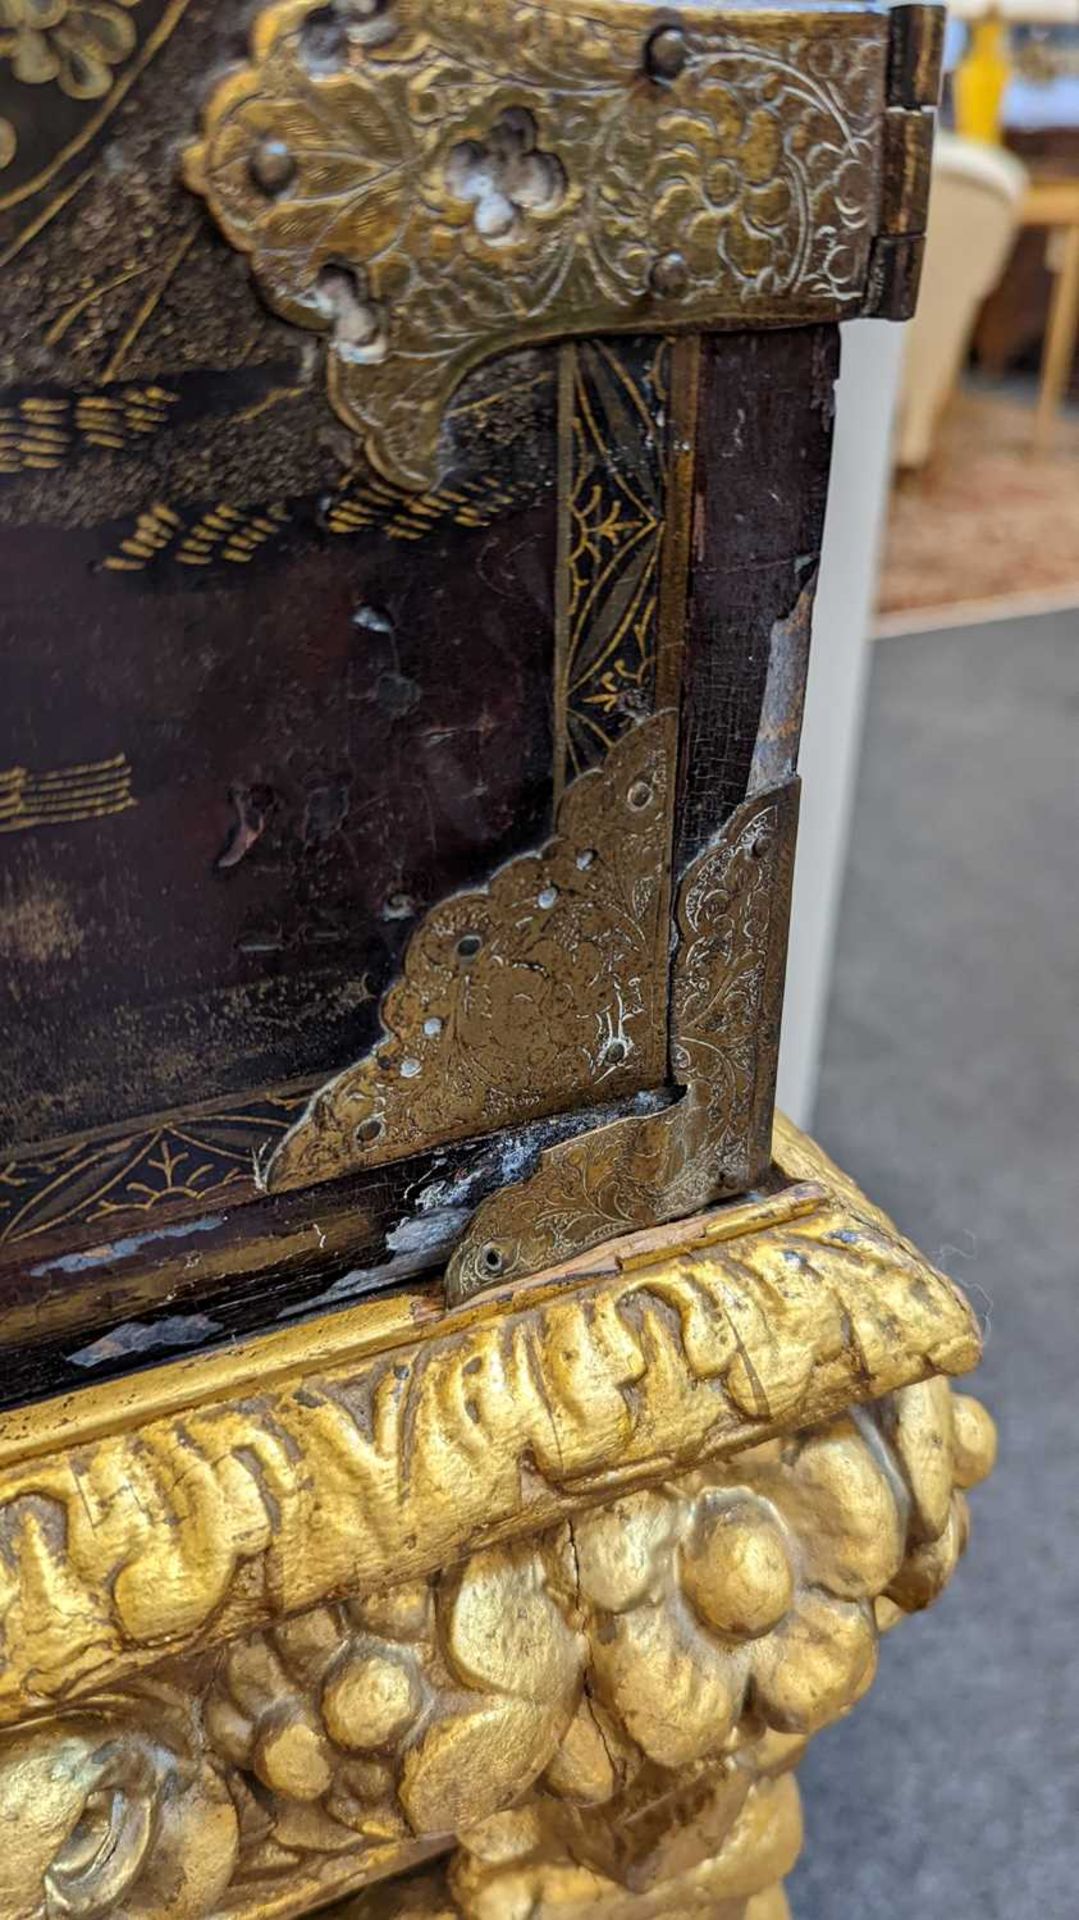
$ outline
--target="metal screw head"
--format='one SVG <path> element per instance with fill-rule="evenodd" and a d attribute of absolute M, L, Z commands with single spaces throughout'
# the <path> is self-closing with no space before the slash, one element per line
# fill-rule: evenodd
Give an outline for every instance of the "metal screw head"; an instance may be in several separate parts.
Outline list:
<path fill-rule="evenodd" d="M 657 29 L 648 39 L 645 53 L 647 71 L 655 79 L 671 81 L 677 78 L 684 69 L 688 59 L 688 48 L 683 31 L 676 26 L 665 26 Z"/>
<path fill-rule="evenodd" d="M 652 292 L 664 297 L 678 297 L 687 291 L 690 278 L 688 266 L 683 256 L 675 250 L 656 258 L 652 266 L 649 277 Z"/>
<path fill-rule="evenodd" d="M 286 143 L 279 138 L 269 136 L 261 140 L 251 155 L 250 170 L 252 178 L 257 187 L 268 195 L 275 195 L 287 188 L 297 172 L 295 159 Z"/>

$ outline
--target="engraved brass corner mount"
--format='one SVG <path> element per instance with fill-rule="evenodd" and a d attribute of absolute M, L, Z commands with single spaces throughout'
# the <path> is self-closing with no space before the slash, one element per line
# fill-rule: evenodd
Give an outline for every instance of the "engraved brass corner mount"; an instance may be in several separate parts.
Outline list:
<path fill-rule="evenodd" d="M 887 230 L 910 236 L 923 224 L 926 178 L 917 176 L 900 209 L 888 197 L 889 24 L 885 12 L 820 8 L 762 12 L 686 4 L 662 14 L 636 0 L 375 0 L 281 0 L 256 15 L 248 63 L 219 81 L 206 109 L 202 139 L 187 151 L 186 175 L 231 242 L 248 255 L 263 294 L 285 318 L 329 335 L 329 390 L 338 413 L 363 437 L 369 457 L 394 483 L 419 488 L 431 482 L 443 412 L 460 379 L 482 359 L 524 344 L 589 333 L 672 331 L 841 318 L 885 297 L 870 285 L 876 238 Z"/>
<path fill-rule="evenodd" d="M 264 1178 L 271 1189 L 297 1186 L 400 1157 L 430 1142 L 460 1139 L 542 1116 L 579 1102 L 610 1101 L 663 1081 L 666 1068 L 666 962 L 675 715 L 666 711 L 632 729 L 598 767 L 573 781 L 559 804 L 556 836 L 541 850 L 514 858 L 495 873 L 485 889 L 452 895 L 430 910 L 409 942 L 402 975 L 383 1001 L 384 1040 L 322 1089 L 270 1157 Z"/>
<path fill-rule="evenodd" d="M 619 1235 L 684 1216 L 748 1187 L 767 1164 L 798 808 L 798 782 L 748 798 L 682 877 L 676 904 L 677 943 L 672 969 L 670 1015 L 671 1066 L 679 1095 L 660 1112 L 626 1117 L 546 1149 L 531 1177 L 501 1189 L 482 1203 L 448 1265 L 445 1287 L 450 1300 L 464 1299 L 496 1277 L 516 1279 Z"/>
<path fill-rule="evenodd" d="M 591 1127 L 543 1151 L 533 1167 L 481 1203 L 448 1265 L 445 1288 L 451 1301 L 563 1261 L 616 1235 L 678 1218 L 751 1185 L 767 1163 L 798 805 L 797 780 L 749 797 L 682 874 L 675 904 L 676 951 L 667 965 L 674 716 L 666 711 L 640 724 L 613 747 L 603 765 L 572 782 L 559 805 L 557 835 L 543 850 L 507 862 L 483 891 L 453 895 L 431 910 L 412 937 L 401 978 L 383 1001 L 384 1040 L 322 1088 L 271 1155 L 261 1177 L 270 1190 L 307 1185 L 413 1152 L 433 1137 L 445 1141 L 634 1092 L 653 1096 L 648 1109 Z"/>

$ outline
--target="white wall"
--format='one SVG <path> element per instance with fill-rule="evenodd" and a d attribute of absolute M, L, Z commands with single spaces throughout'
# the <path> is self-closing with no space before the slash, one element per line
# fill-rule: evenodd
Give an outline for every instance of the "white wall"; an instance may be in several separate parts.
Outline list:
<path fill-rule="evenodd" d="M 877 558 L 889 477 L 889 448 L 905 328 L 885 321 L 859 321 L 843 326 L 834 454 L 815 613 L 800 764 L 803 786 L 779 1077 L 779 1104 L 800 1126 L 811 1124 L 848 834 L 850 809 L 859 752 Z"/>

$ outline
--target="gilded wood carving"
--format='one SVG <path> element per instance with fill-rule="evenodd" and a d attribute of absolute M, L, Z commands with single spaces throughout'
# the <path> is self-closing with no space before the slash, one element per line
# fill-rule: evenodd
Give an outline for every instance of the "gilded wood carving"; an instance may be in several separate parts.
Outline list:
<path fill-rule="evenodd" d="M 667 25 L 636 0 L 601 0 L 582 11 L 569 0 L 493 8 L 473 0 L 394 0 L 387 7 L 327 9 L 316 0 L 286 0 L 256 17 L 249 64 L 221 80 L 206 110 L 203 139 L 188 152 L 186 177 L 251 264 L 268 300 L 289 319 L 328 334 L 331 397 L 388 477 L 418 487 L 432 481 L 441 415 L 460 378 L 480 359 L 526 341 L 576 334 L 791 321 L 856 312 L 866 293 L 881 177 L 880 126 L 886 95 L 888 20 L 869 11 L 730 12 L 684 5 Z"/>
<path fill-rule="evenodd" d="M 728 1827 L 720 1853 L 702 1859 L 643 1892 L 634 1892 L 580 1866 L 554 1823 L 529 1813 L 517 1823 L 500 1822 L 478 1858 L 462 1849 L 450 1862 L 419 1870 L 333 1905 L 327 1920 L 502 1920 L 526 1913 L 534 1920 L 684 1920 L 695 1914 L 703 1920 L 791 1920 L 791 1910 L 776 1876 L 787 1872 L 798 1856 L 802 1838 L 801 1806 L 793 1777 L 783 1774 L 754 1783 L 736 1820 Z M 699 1785 L 693 1814 L 686 1820 L 692 1844 L 684 1849 L 688 1856 L 717 1841 L 724 1788 L 721 1779 L 710 1795 Z M 594 1809 L 590 1816 L 594 1826 L 600 1817 Z"/>
<path fill-rule="evenodd" d="M 701 1859 L 737 1848 L 736 1828 L 821 1727 L 850 1709 L 873 1682 L 881 1624 L 932 1602 L 948 1581 L 967 1537 L 965 1490 L 991 1462 L 992 1431 L 980 1408 L 938 1379 L 883 1398 L 857 1420 L 845 1416 L 586 1511 L 555 1531 L 472 1555 L 451 1572 L 304 1613 L 226 1645 L 213 1665 L 196 1661 L 99 1700 L 92 1690 L 58 1720 L 0 1742 L 0 1813 L 21 1822 L 50 1762 L 61 1758 L 61 1787 L 46 1794 L 47 1817 L 0 1866 L 0 1916 L 13 1920 L 25 1888 L 61 1889 L 76 1914 L 100 1909 L 103 1882 L 120 1911 L 167 1915 L 176 1883 L 182 1915 L 301 1913 L 319 1893 L 406 1865 L 461 1834 L 466 1846 L 454 1877 L 467 1914 L 510 1899 L 512 1884 L 548 1900 L 568 1874 L 581 1891 L 644 1894 Z M 80 1793 L 104 1798 L 100 1832 L 56 1844 Z M 764 1883 L 793 1865 L 792 1836 Z"/>
<path fill-rule="evenodd" d="M 439 1289 L 372 1302 L 237 1348 L 0 1418 L 0 1722 L 65 1701 L 89 1685 L 114 1686 L 177 1648 L 195 1649 L 357 1589 L 426 1576 L 472 1547 L 545 1528 L 619 1482 L 689 1466 L 937 1372 L 961 1372 L 977 1359 L 978 1331 L 961 1296 L 865 1205 L 833 1199 L 824 1160 L 818 1178 L 677 1229 L 678 1258 L 632 1240 L 578 1261 L 575 1271 L 442 1314 Z"/>
<path fill-rule="evenodd" d="M 813 1732 L 849 1710 L 873 1681 L 880 1630 L 936 1598 L 950 1577 L 968 1534 L 964 1492 L 992 1463 L 992 1428 L 979 1406 L 936 1380 L 884 1397 L 857 1419 L 843 1416 L 683 1477 L 590 1508 L 552 1533 L 475 1554 L 452 1572 L 310 1611 L 228 1644 L 211 1664 L 197 1658 L 103 1695 L 90 1688 L 58 1717 L 20 1729 L 0 1741 L 0 1814 L 12 1836 L 0 1862 L 2 1920 L 31 1920 L 43 1910 L 85 1916 L 121 1911 L 148 1920 L 242 1920 L 302 1913 L 334 1891 L 400 1870 L 462 1838 L 449 1878 L 458 1911 L 477 1920 L 598 1905 L 603 1916 L 686 1912 L 685 1899 L 765 1889 L 792 1867 L 801 1841 L 796 1791 L 787 1776 Z"/>
<path fill-rule="evenodd" d="M 533 1286 L 508 1314 L 498 1302 L 423 1326 L 420 1300 L 379 1303 L 231 1357 L 132 1381 L 125 1406 L 116 1391 L 10 1417 L 0 1431 L 4 1689 L 0 1808 L 12 1840 L 0 1860 L 1 1920 L 122 1912 L 148 1920 L 281 1920 L 461 1842 L 441 1895 L 470 1920 L 595 1911 L 605 1920 L 701 1910 L 736 1915 L 791 1868 L 801 1836 L 790 1771 L 810 1734 L 850 1708 L 872 1681 L 880 1632 L 942 1591 L 966 1542 L 965 1492 L 992 1464 L 992 1423 L 937 1372 L 971 1365 L 978 1343 L 968 1309 L 869 1207 L 830 1196 L 828 1162 L 785 1134 L 820 1182 L 702 1218 L 662 1249 L 621 1242 L 599 1260 L 609 1276 Z"/>

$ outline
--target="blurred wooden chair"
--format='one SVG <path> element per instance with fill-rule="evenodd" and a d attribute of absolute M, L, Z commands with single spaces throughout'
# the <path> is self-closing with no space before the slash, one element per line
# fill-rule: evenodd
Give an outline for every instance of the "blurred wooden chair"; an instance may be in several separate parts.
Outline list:
<path fill-rule="evenodd" d="M 900 469 L 922 468 L 930 456 L 937 424 L 958 377 L 983 299 L 995 286 L 1004 267 L 1019 220 L 1027 183 L 1026 169 L 1011 154 L 985 144 L 942 133 L 934 154 L 926 252 L 918 312 L 909 327 L 898 418 L 896 461 Z"/>

